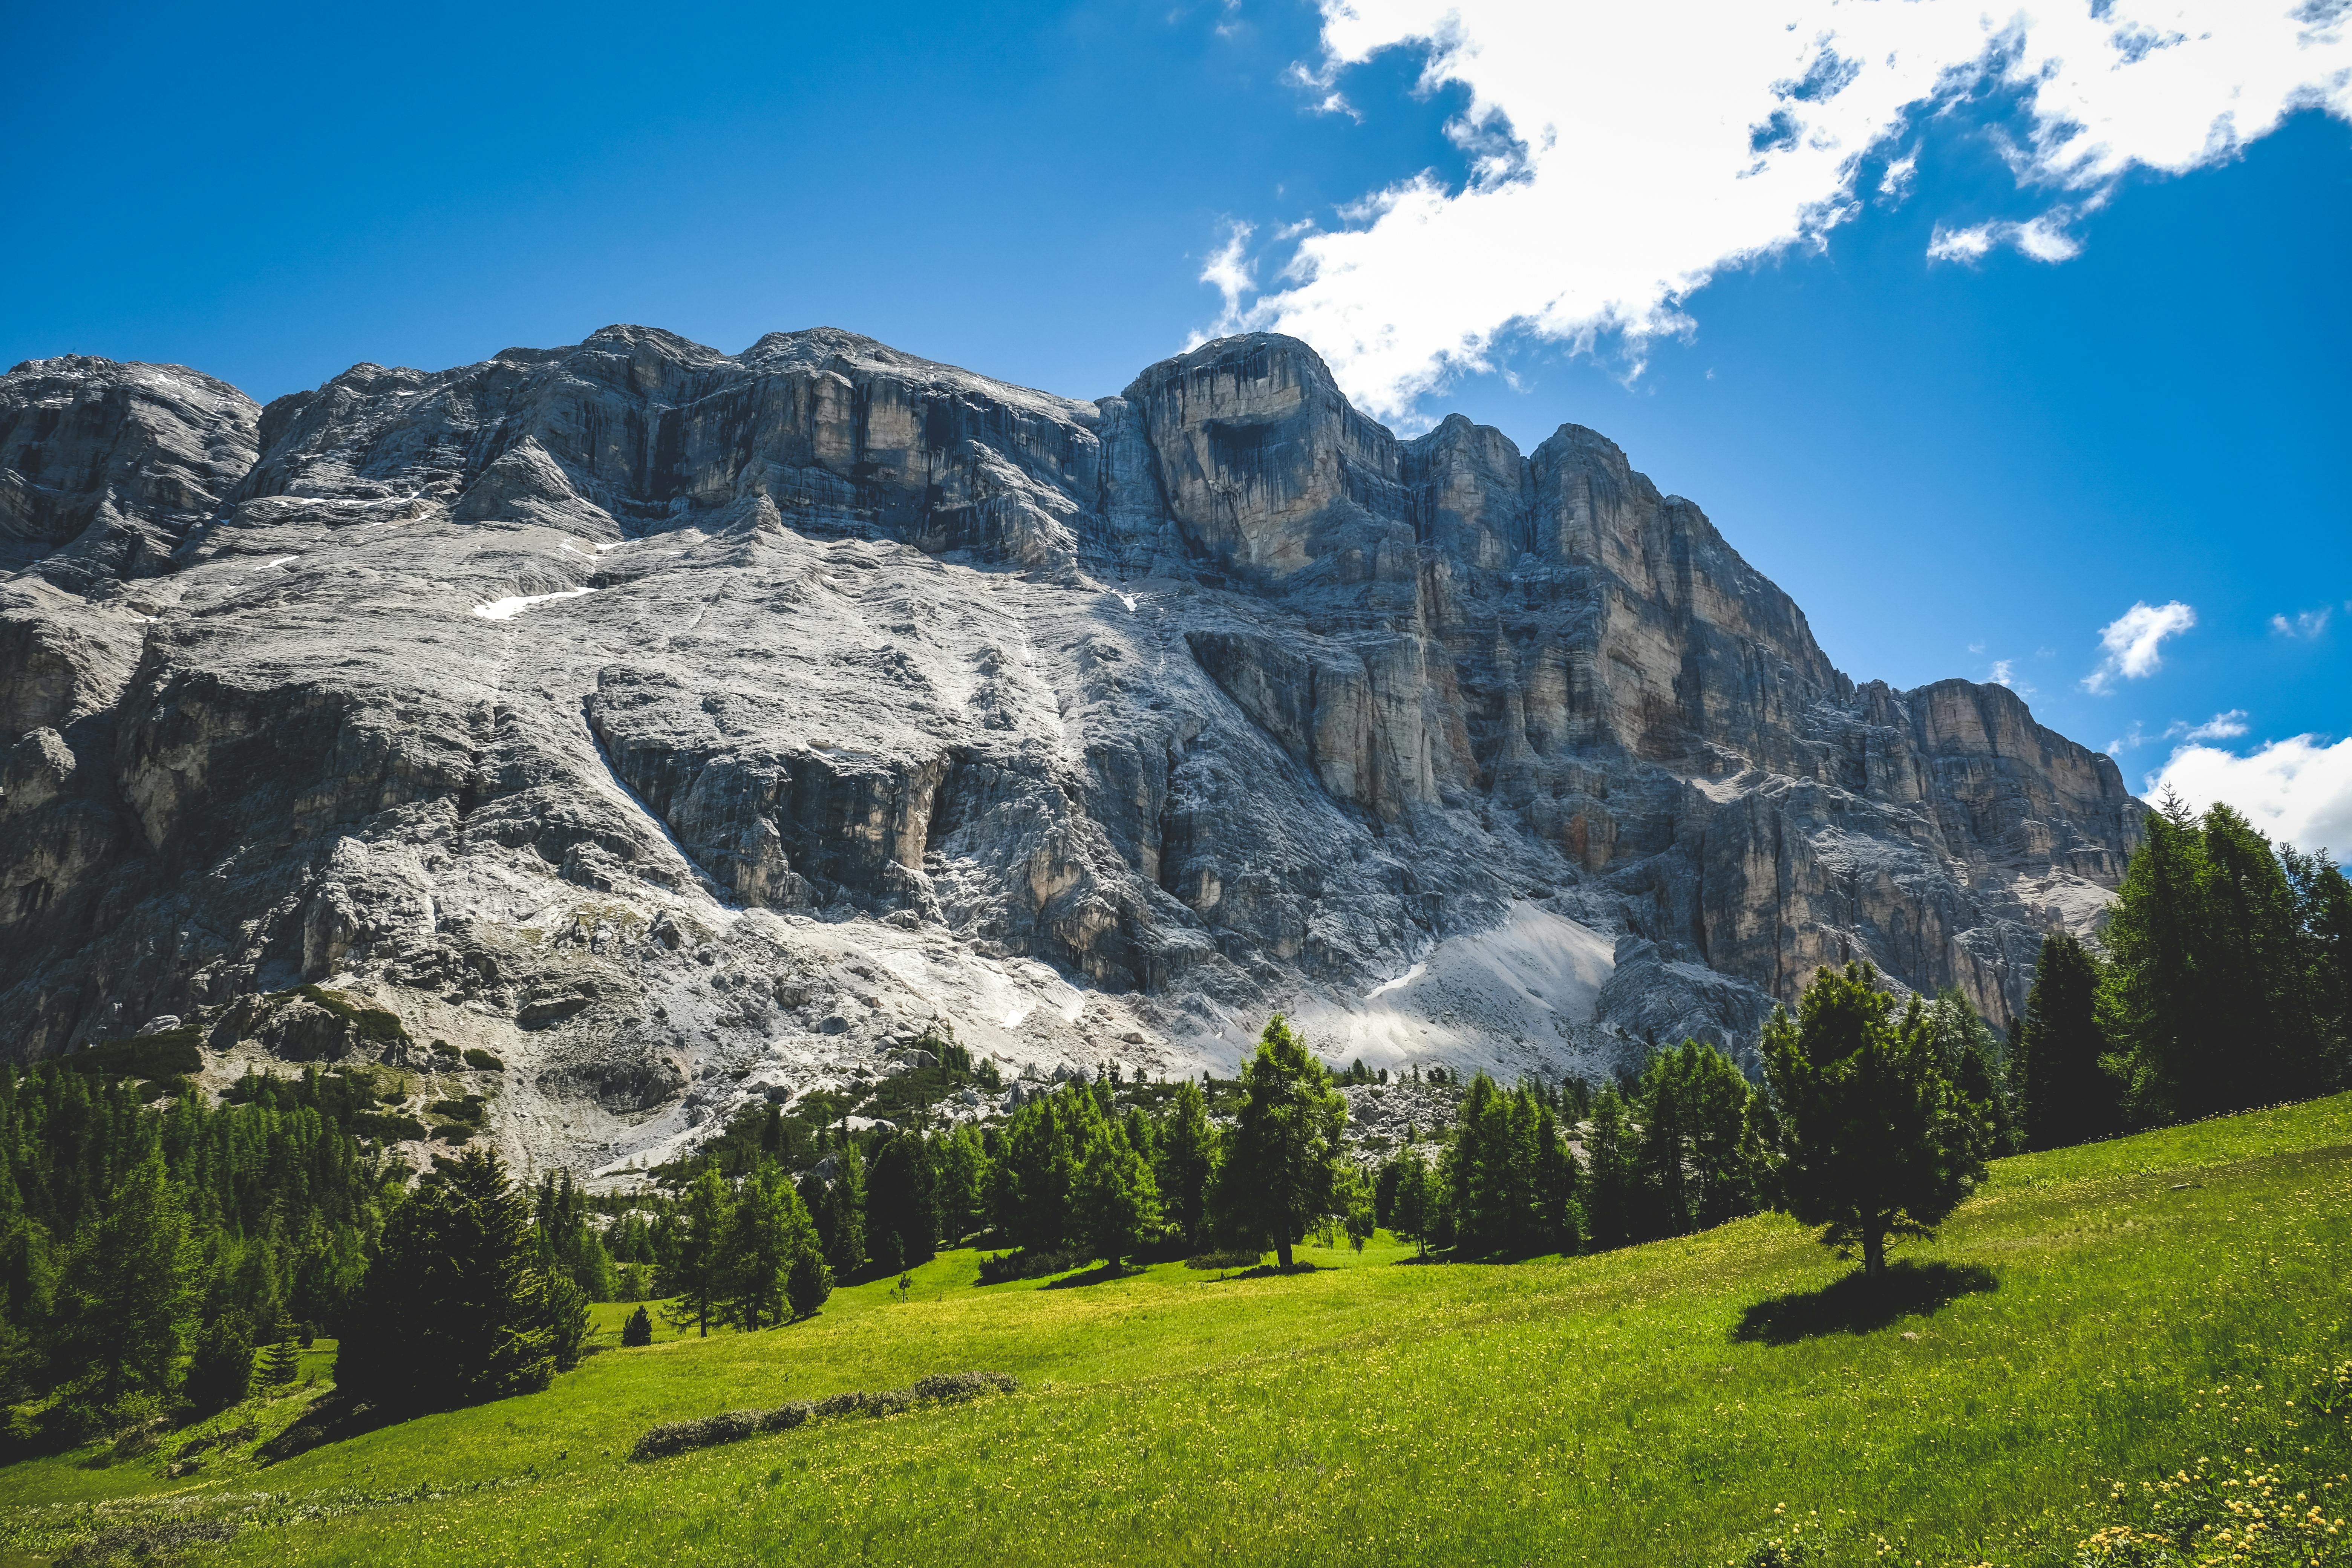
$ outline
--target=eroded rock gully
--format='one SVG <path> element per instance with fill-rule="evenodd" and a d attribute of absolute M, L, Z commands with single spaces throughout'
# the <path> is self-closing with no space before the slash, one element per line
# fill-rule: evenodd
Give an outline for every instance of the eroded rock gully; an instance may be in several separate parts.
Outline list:
<path fill-rule="evenodd" d="M 1290 1009 L 1335 1058 L 1592 1071 L 1648 1038 L 1698 1032 L 1740 1048 L 1819 964 L 1867 955 L 1906 986 L 1960 985 L 1997 1021 L 2020 1007 L 2042 933 L 2094 921 L 2138 837 L 2141 813 L 2110 761 L 2041 727 L 2010 690 L 1954 680 L 1901 692 L 1833 669 L 1790 599 L 1742 561 L 1691 501 L 1662 495 L 1601 435 L 1570 425 L 1528 454 L 1458 416 L 1406 442 L 1354 411 L 1305 345 L 1266 334 L 1222 340 L 1147 369 L 1121 396 L 1080 402 L 1003 384 L 831 329 L 772 335 L 731 356 L 649 329 L 433 374 L 366 365 L 264 408 L 191 370 L 71 358 L 28 363 L 0 382 L 0 954 L 5 1047 L 34 1058 L 168 1017 L 276 1016 L 250 1001 L 320 982 L 399 1016 L 415 1037 L 488 1048 L 509 1064 L 494 1126 L 520 1155 L 618 1172 L 690 1140 L 736 1102 L 872 1073 L 879 1051 L 940 1020 L 1014 1073 L 1114 1058 L 1149 1072 L 1231 1062 L 1267 1010 Z M 240 1036 L 218 1070 L 283 1045 Z"/>

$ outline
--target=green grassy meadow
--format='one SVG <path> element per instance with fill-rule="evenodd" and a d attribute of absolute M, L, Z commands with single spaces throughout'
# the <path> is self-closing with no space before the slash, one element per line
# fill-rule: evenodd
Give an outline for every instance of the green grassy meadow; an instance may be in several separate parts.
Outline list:
<path fill-rule="evenodd" d="M 1383 1233 L 1364 1254 L 1306 1247 L 1314 1273 L 1225 1275 L 1165 1264 L 1117 1278 L 980 1286 L 970 1250 L 923 1266 L 903 1303 L 886 1281 L 839 1290 L 817 1320 L 762 1333 L 661 1334 L 651 1348 L 599 1352 L 547 1393 L 411 1421 L 264 1465 L 244 1455 L 301 1409 L 307 1392 L 268 1403 L 252 1436 L 173 1480 L 158 1454 L 118 1460 L 90 1451 L 0 1468 L 0 1562 L 42 1563 L 95 1531 L 162 1521 L 236 1533 L 184 1546 L 192 1560 L 267 1563 L 1062 1563 L 1137 1552 L 1238 1563 L 1728 1563 L 1801 1520 L 1828 1563 L 2069 1564 L 2119 1481 L 2137 1482 L 2215 1454 L 2287 1444 L 2315 1478 L 2352 1469 L 2347 1422 L 2306 1403 L 2314 1380 L 2352 1351 L 2352 1095 L 1995 1164 L 1993 1179 L 1930 1243 L 1900 1248 L 1915 1310 L 1887 1314 L 1832 1286 L 1851 1268 L 1774 1215 L 1606 1255 L 1505 1265 L 1423 1264 Z M 624 1457 L 651 1425 L 966 1369 L 1012 1373 L 1020 1393 L 877 1419 L 846 1418 L 646 1464 Z M 597 1309 L 606 1345 L 630 1308 Z"/>

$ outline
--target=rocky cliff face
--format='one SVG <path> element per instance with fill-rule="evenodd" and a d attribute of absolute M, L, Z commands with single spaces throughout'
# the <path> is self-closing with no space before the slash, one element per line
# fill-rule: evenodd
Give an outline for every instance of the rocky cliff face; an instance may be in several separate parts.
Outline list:
<path fill-rule="evenodd" d="M 1354 411 L 1305 345 L 1270 335 L 1222 340 L 1147 369 L 1121 396 L 1083 403 L 1005 385 L 830 329 L 771 336 L 732 357 L 644 328 L 611 328 L 583 343 L 432 374 L 366 365 L 265 409 L 192 371 L 75 358 L 26 363 L 0 383 L 0 1028 L 22 1058 L 184 1016 L 233 1053 L 284 1048 L 294 986 L 318 983 L 398 1016 L 413 1037 L 486 1046 L 518 1065 L 500 1133 L 532 1156 L 603 1167 L 673 1146 L 737 1099 L 835 1081 L 935 1017 L 1013 1068 L 1119 1058 L 1150 1071 L 1232 1059 L 1267 1010 L 1291 1009 L 1336 1057 L 1592 1071 L 1641 1039 L 1698 1032 L 1738 1047 L 1822 964 L 1867 955 L 1907 986 L 1960 985 L 1997 1021 L 2020 1006 L 2042 932 L 2092 921 L 2138 838 L 2140 812 L 2110 761 L 2039 727 L 2012 692 L 1954 680 L 1903 693 L 1832 669 L 1793 603 L 1739 558 L 1692 502 L 1662 495 L 1601 436 L 1567 426 L 1530 454 L 1458 416 L 1407 442 Z"/>

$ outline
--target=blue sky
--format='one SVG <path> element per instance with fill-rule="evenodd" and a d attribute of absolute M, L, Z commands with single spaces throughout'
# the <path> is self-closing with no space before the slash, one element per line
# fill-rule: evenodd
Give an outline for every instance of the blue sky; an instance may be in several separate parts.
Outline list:
<path fill-rule="evenodd" d="M 0 363 L 69 351 L 194 364 L 267 399 L 365 360 L 438 368 L 633 320 L 736 350 L 767 331 L 830 322 L 1013 381 L 1092 396 L 1221 326 L 1274 325 L 1310 337 L 1367 407 L 1410 431 L 1456 407 L 1531 446 L 1564 420 L 1601 429 L 1797 597 L 1834 660 L 1860 679 L 2008 679 L 2053 728 L 2117 754 L 2134 788 L 2159 769 L 2199 798 L 2231 797 L 2280 834 L 2352 851 L 2352 508 L 2344 477 L 2352 405 L 2352 165 L 2343 8 L 2305 4 L 2299 32 L 2249 0 L 2018 0 L 1989 34 L 1976 0 L 1831 7 L 1821 0 L 1682 0 L 1650 7 L 1463 4 L 1442 44 L 1408 0 L 1368 0 L 1332 25 L 1309 3 L 698 8 L 687 17 L 635 6 L 10 7 L 0 13 L 0 113 L 12 150 L 11 242 L 0 250 Z"/>

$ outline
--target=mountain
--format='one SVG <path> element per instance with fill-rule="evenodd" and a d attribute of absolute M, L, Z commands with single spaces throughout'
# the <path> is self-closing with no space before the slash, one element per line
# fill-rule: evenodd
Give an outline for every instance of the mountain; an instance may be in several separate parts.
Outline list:
<path fill-rule="evenodd" d="M 1150 1073 L 1231 1063 L 1270 1009 L 1287 1008 L 1330 1058 L 1591 1073 L 1688 1032 L 1741 1049 L 1819 964 L 1867 956 L 1905 987 L 1959 986 L 1998 1024 L 2020 1008 L 2043 932 L 2089 929 L 2119 878 L 2144 815 L 2111 761 L 2039 726 L 2014 692 L 1953 679 L 1903 692 L 1839 673 L 1789 597 L 1742 560 L 1691 501 L 1663 495 L 1598 433 L 1567 425 L 1530 453 L 1458 416 L 1407 441 L 1353 409 L 1305 344 L 1264 333 L 1213 342 L 1146 369 L 1120 396 L 1076 401 L 990 380 L 830 328 L 772 335 L 731 356 L 646 328 L 434 374 L 366 364 L 264 407 L 193 370 L 72 357 L 19 364 L 0 390 L 0 1044 L 22 1059 L 176 1023 L 225 1074 L 258 1057 L 425 1061 L 432 1039 L 505 1059 L 496 1129 L 519 1154 L 609 1171 L 677 1148 L 736 1104 L 885 1071 L 880 1054 L 940 1021 L 1009 1070 L 1118 1062 Z"/>

